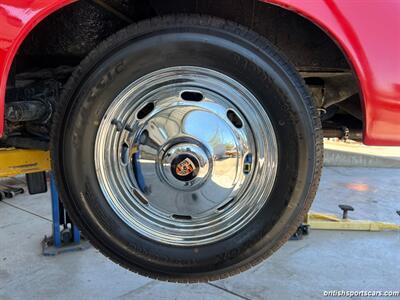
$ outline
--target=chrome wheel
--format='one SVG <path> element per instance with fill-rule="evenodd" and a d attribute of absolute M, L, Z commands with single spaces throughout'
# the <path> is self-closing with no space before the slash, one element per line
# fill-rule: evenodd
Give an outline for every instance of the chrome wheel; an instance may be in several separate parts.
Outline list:
<path fill-rule="evenodd" d="M 147 75 L 134 82 L 118 95 L 107 110 L 99 126 L 95 146 L 95 162 L 98 181 L 107 201 L 115 213 L 129 226 L 146 237 L 163 243 L 182 246 L 203 245 L 224 239 L 241 229 L 256 215 L 266 202 L 273 186 L 277 167 L 277 144 L 274 131 L 268 116 L 257 99 L 241 84 L 221 73 L 205 68 L 184 66 L 163 69 Z"/>

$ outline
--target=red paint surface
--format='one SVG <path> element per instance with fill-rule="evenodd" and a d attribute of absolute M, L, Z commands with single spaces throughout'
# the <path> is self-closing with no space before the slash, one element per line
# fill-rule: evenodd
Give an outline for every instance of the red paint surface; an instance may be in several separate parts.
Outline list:
<path fill-rule="evenodd" d="M 400 145 L 400 0 L 262 0 L 297 12 L 312 21 L 319 26 L 332 37 L 345 53 L 357 76 L 362 94 L 365 121 L 364 132 L 364 143 L 372 145 Z M 43 19 L 48 15 L 67 4 L 74 2 L 73 0 L 0 0 L 0 133 L 3 133 L 3 113 L 6 82 L 12 61 L 21 43 L 31 30 Z"/>
<path fill-rule="evenodd" d="M 371 145 L 400 145 L 400 0 L 278 0 L 264 0 L 264 2 L 270 2 L 294 11 L 304 16 L 316 24 L 332 37 L 344 52 L 357 76 L 362 95 L 364 110 L 364 143 Z"/>
<path fill-rule="evenodd" d="M 0 0 L 0 137 L 3 133 L 4 129 L 4 103 L 7 80 L 10 68 L 14 58 L 21 44 L 25 38 L 34 27 L 47 16 L 64 6 L 75 1 L 73 0 Z"/>

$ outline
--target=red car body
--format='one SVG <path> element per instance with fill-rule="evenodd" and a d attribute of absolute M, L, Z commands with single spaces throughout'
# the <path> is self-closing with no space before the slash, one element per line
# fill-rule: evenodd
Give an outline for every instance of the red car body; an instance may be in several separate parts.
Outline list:
<path fill-rule="evenodd" d="M 353 69 L 358 80 L 362 98 L 364 118 L 364 143 L 371 145 L 400 145 L 400 1 L 396 0 L 375 1 L 366 0 L 263 0 L 263 2 L 274 4 L 295 12 L 310 20 L 324 30 L 339 45 Z M 6 86 L 9 71 L 14 58 L 21 44 L 30 32 L 38 23 L 51 14 L 64 6 L 74 2 L 74 0 L 0 0 L 0 136 L 4 129 L 4 107 Z"/>

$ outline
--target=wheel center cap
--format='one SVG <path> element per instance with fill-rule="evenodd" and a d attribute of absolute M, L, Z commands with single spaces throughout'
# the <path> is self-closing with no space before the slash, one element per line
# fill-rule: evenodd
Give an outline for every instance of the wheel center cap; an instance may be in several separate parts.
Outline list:
<path fill-rule="evenodd" d="M 211 160 L 204 149 L 199 145 L 192 143 L 181 143 L 171 146 L 163 155 L 161 165 L 161 175 L 168 184 L 175 188 L 186 190 L 191 190 L 196 189 L 202 185 L 207 179 L 210 169 Z"/>
<path fill-rule="evenodd" d="M 173 160 L 171 164 L 171 172 L 174 176 L 177 179 L 183 181 L 189 181 L 195 179 L 199 171 L 199 162 L 197 158 L 190 154 L 181 154 L 176 157 Z"/>

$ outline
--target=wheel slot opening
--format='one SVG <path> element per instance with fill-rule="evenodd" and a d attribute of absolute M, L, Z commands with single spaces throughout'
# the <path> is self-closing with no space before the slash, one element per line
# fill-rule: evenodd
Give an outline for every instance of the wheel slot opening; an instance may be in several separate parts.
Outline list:
<path fill-rule="evenodd" d="M 134 188 L 133 192 L 135 196 L 142 204 L 147 205 L 148 205 L 148 201 L 136 190 Z"/>
<path fill-rule="evenodd" d="M 123 143 L 121 151 L 121 161 L 123 165 L 127 165 L 129 162 L 129 146 L 125 143 Z"/>
<path fill-rule="evenodd" d="M 201 101 L 205 98 L 204 97 L 202 93 L 195 91 L 185 91 L 181 93 L 181 98 L 186 101 L 200 102 Z"/>
<path fill-rule="evenodd" d="M 252 154 L 248 154 L 245 156 L 243 170 L 244 174 L 249 174 L 251 172 L 252 166 Z"/>
<path fill-rule="evenodd" d="M 137 113 L 137 117 L 138 119 L 142 119 L 144 118 L 152 112 L 155 106 L 153 102 L 151 102 L 147 104 Z"/>
<path fill-rule="evenodd" d="M 192 220 L 192 217 L 188 215 L 182 215 L 174 214 L 171 216 L 175 219 L 182 220 Z"/>
<path fill-rule="evenodd" d="M 233 202 L 234 198 L 231 199 L 223 205 L 216 210 L 221 211 L 222 211 L 226 208 Z"/>
<path fill-rule="evenodd" d="M 243 123 L 239 116 L 232 110 L 228 110 L 227 115 L 227 117 L 236 128 L 241 128 L 243 127 Z"/>

